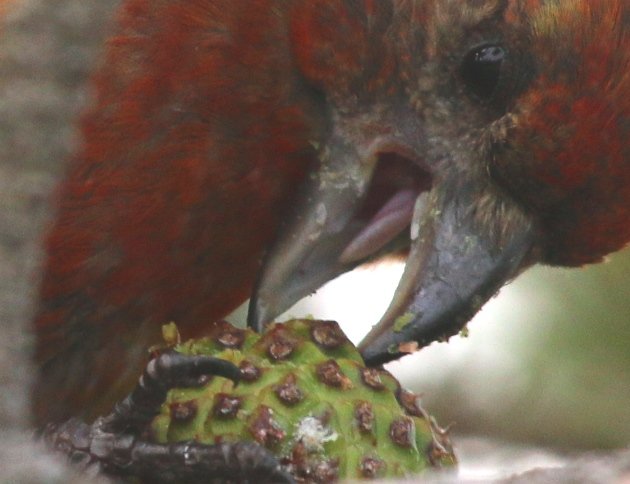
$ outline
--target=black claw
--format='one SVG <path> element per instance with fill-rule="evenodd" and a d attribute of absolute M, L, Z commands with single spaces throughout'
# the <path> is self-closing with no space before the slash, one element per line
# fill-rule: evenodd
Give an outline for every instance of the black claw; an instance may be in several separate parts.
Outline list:
<path fill-rule="evenodd" d="M 110 475 L 138 477 L 154 483 L 191 483 L 226 482 L 243 483 L 247 482 L 294 483 L 292 476 L 282 469 L 275 457 L 265 448 L 254 442 L 242 442 L 207 445 L 192 441 L 167 444 L 161 444 L 143 441 L 130 434 L 113 434 L 103 430 L 102 425 L 103 420 L 99 420 L 91 426 L 74 419 L 59 425 L 50 425 L 43 431 L 42 438 L 52 448 L 66 455 L 69 461 L 82 470 L 95 474 L 102 472 Z"/>
<path fill-rule="evenodd" d="M 135 389 L 123 400 L 116 405 L 112 414 L 104 418 L 103 425 L 106 430 L 115 433 L 130 431 L 138 432 L 147 426 L 159 412 L 169 390 L 176 387 L 186 387 L 197 386 L 201 383 L 200 378 L 210 375 L 226 377 L 238 383 L 241 374 L 239 368 L 231 362 L 213 357 L 199 355 L 189 356 L 173 351 L 169 351 L 161 354 L 149 362 Z"/>
<path fill-rule="evenodd" d="M 135 450 L 136 459 L 127 469 L 134 475 L 142 477 L 154 482 L 185 482 L 190 483 L 219 481 L 220 482 L 259 482 L 290 483 L 294 482 L 290 474 L 283 470 L 273 455 L 265 448 L 254 442 L 225 443 L 213 445 L 206 445 L 195 442 L 184 442 L 167 445 L 144 443 L 137 446 Z"/>
<path fill-rule="evenodd" d="M 241 375 L 239 368 L 230 362 L 207 356 L 188 356 L 169 350 L 150 361 L 134 390 L 118 404 L 110 415 L 96 420 L 91 426 L 74 418 L 62 424 L 46 426 L 40 437 L 53 449 L 66 455 L 70 461 L 84 471 L 91 473 L 103 472 L 111 475 L 140 477 L 154 483 L 248 482 L 293 483 L 292 476 L 282 469 L 277 460 L 269 451 L 255 442 L 242 442 L 207 445 L 196 442 L 183 442 L 167 444 L 152 443 L 141 439 L 149 424 L 159 412 L 169 390 L 176 387 L 201 385 L 203 376 L 221 376 L 238 382 Z"/>

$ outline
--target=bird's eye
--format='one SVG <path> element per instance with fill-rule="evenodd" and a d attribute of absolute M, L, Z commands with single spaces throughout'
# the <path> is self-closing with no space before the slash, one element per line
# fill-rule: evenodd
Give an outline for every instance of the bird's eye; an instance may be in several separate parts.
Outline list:
<path fill-rule="evenodd" d="M 494 44 L 486 44 L 477 47 L 468 52 L 463 60 L 460 73 L 463 80 L 466 85 L 474 94 L 483 99 L 490 99 L 498 86 L 501 74 L 501 68 L 506 55 L 506 51 L 502 46 Z"/>

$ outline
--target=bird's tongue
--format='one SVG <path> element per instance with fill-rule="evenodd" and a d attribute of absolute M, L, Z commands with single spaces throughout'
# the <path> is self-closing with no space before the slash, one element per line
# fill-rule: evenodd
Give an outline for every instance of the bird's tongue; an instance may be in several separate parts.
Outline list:
<path fill-rule="evenodd" d="M 418 192 L 416 190 L 408 189 L 402 189 L 393 195 L 377 213 L 372 217 L 364 228 L 353 238 L 340 255 L 339 260 L 342 264 L 349 264 L 366 258 L 380 250 L 410 225 Z"/>

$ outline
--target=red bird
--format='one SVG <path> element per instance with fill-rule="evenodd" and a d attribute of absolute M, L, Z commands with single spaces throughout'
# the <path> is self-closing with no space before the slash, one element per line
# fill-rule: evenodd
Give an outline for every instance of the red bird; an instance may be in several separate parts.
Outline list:
<path fill-rule="evenodd" d="M 159 340 L 161 324 L 175 320 L 186 338 L 193 336 L 252 295 L 249 324 L 258 328 L 333 277 L 370 260 L 409 248 L 406 269 L 389 310 L 360 347 L 369 364 L 380 364 L 435 339 L 455 334 L 504 283 L 535 262 L 571 266 L 594 262 L 630 242 L 630 4 L 625 0 L 264 0 L 124 0 L 93 84 L 97 99 L 81 121 L 84 143 L 58 192 L 58 215 L 47 239 L 47 258 L 36 324 L 39 376 L 33 395 L 38 424 L 79 416 L 90 418 L 104 412 L 131 387 L 144 364 L 148 347 Z"/>

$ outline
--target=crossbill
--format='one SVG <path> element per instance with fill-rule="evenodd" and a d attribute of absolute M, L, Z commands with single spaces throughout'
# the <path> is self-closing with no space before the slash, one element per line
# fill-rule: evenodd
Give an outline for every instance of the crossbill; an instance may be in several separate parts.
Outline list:
<path fill-rule="evenodd" d="M 623 248 L 630 239 L 630 3 L 619 0 L 124 0 L 92 83 L 95 101 L 80 120 L 83 141 L 56 195 L 57 216 L 46 240 L 47 255 L 36 322 L 38 377 L 34 392 L 35 415 L 39 424 L 75 416 L 94 418 L 128 390 L 145 362 L 147 347 L 158 341 L 162 323 L 176 321 L 184 337 L 191 337 L 251 296 L 249 324 L 258 329 L 330 279 L 357 266 L 391 254 L 408 253 L 405 270 L 389 309 L 360 346 L 368 364 L 378 365 L 459 330 L 501 286 L 534 263 L 574 266 L 601 261 L 606 254 Z"/>

